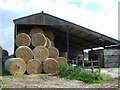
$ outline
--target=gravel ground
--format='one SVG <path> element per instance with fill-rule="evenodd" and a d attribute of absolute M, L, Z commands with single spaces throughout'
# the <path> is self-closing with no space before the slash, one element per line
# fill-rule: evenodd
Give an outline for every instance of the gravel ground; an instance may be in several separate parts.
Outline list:
<path fill-rule="evenodd" d="M 89 84 L 82 81 L 72 80 L 68 80 L 54 76 L 45 76 L 41 77 L 37 75 L 25 75 L 27 76 L 23 76 L 9 77 L 2 77 L 2 87 L 5 88 L 118 88 L 118 81 L 117 79 L 112 81 L 108 81 L 104 83 L 100 84 Z M 117 74 L 118 69 L 104 69 L 102 70 L 101 68 L 101 72 L 108 75 L 113 77 L 117 77 L 118 73 Z"/>

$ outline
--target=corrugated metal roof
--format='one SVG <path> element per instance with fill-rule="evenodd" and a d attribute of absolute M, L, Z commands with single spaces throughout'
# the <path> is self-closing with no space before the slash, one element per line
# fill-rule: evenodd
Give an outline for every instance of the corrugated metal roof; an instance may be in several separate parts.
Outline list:
<path fill-rule="evenodd" d="M 81 49 L 87 49 L 99 47 L 103 47 L 107 46 L 112 45 L 120 44 L 120 41 L 117 40 L 107 36 L 91 30 L 82 26 L 78 25 L 73 23 L 59 18 L 43 12 L 35 14 L 20 18 L 13 20 L 16 25 L 22 25 L 20 26 L 29 25 L 41 25 L 46 27 L 47 28 L 48 28 L 55 34 L 56 38 L 56 44 L 57 42 L 60 46 L 61 43 L 65 45 L 66 45 L 66 32 L 69 31 L 69 42 L 71 47 L 73 47 Z"/>

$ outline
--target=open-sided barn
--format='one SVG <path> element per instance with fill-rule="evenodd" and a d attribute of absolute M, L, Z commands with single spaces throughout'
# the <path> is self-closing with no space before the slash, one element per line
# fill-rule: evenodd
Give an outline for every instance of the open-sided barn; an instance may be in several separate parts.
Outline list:
<path fill-rule="evenodd" d="M 79 55 L 83 55 L 83 50 L 86 49 L 90 49 L 92 50 L 94 48 L 103 47 L 105 49 L 109 47 L 111 47 L 111 49 L 114 45 L 118 47 L 117 48 L 118 50 L 120 46 L 120 41 L 114 39 L 105 35 L 99 33 L 91 30 L 82 26 L 78 25 L 73 23 L 59 18 L 43 12 L 42 12 L 40 13 L 39 13 L 27 16 L 13 20 L 15 24 L 15 41 L 16 39 L 16 35 L 24 29 L 24 32 L 28 32 L 29 33 L 32 28 L 37 26 L 43 29 L 43 31 L 49 31 L 53 32 L 53 33 L 55 37 L 54 44 L 55 42 L 55 47 L 58 48 L 59 51 L 61 55 L 66 54 L 65 56 L 69 59 L 74 59 Z M 15 51 L 17 47 L 15 43 L 15 47 L 14 49 Z M 33 48 L 33 46 L 30 47 Z M 117 55 L 120 56 L 119 54 Z M 119 50 L 117 51 L 119 52 Z"/>

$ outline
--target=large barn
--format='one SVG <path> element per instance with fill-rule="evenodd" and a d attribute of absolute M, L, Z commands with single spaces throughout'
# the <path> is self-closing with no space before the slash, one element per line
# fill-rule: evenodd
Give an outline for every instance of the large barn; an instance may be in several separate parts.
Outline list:
<path fill-rule="evenodd" d="M 103 50 L 108 50 L 116 49 L 117 53 L 118 54 L 113 55 L 114 54 L 110 54 L 111 56 L 108 57 L 116 56 L 117 55 L 118 58 L 115 61 L 115 63 L 118 63 L 120 54 L 119 56 L 120 41 L 117 40 L 105 35 L 99 33 L 91 30 L 82 26 L 78 25 L 73 23 L 59 18 L 43 12 L 42 12 L 40 13 L 39 13 L 27 16 L 13 20 L 15 24 L 15 38 L 16 40 L 16 36 L 20 30 L 28 30 L 26 31 L 30 32 L 31 28 L 36 26 L 41 28 L 45 31 L 49 31 L 53 32 L 53 33 L 55 37 L 54 44 L 55 42 L 55 47 L 59 49 L 60 55 L 62 55 L 68 58 L 68 60 L 72 60 L 79 56 L 81 56 L 82 59 L 84 59 L 83 57 L 84 55 L 83 50 L 86 49 L 91 49 L 94 53 L 94 50 L 92 49 L 96 48 L 103 47 Z M 107 66 L 105 67 L 111 67 L 116 65 L 111 64 Z M 103 64 L 104 59 L 102 59 L 101 64 Z M 15 51 L 17 47 L 16 44 L 14 49 Z M 99 57 L 99 54 L 95 55 L 95 56 Z M 90 60 L 93 56 L 94 57 L 94 55 L 90 57 Z M 107 64 L 107 63 L 104 62 L 104 64 Z M 112 61 L 113 62 L 114 62 L 113 58 Z M 103 66 L 104 67 L 106 65 L 103 65 Z M 31 48 L 33 48 L 32 45 Z M 112 52 L 114 53 L 113 50 Z M 111 62 L 111 59 L 110 60 Z"/>

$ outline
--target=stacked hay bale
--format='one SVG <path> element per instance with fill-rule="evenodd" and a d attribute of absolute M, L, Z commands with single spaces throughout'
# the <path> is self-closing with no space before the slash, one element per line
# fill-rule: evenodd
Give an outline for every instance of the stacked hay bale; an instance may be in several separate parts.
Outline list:
<path fill-rule="evenodd" d="M 9 54 L 7 50 L 6 49 L 2 49 L 2 62 L 3 66 L 4 64 L 8 58 L 9 56 Z"/>
<path fill-rule="evenodd" d="M 37 27 L 35 27 L 30 30 L 29 35 L 28 32 L 26 33 L 22 33 L 27 31 L 19 32 L 17 36 L 16 37 L 16 41 L 15 41 L 17 48 L 15 51 L 15 54 L 16 58 L 12 58 L 7 60 L 5 64 L 5 68 L 12 74 L 14 75 L 17 74 L 21 74 L 25 73 L 25 71 L 29 74 L 38 74 L 42 72 L 43 70 L 46 73 L 56 73 L 58 70 L 60 66 L 60 64 L 67 64 L 67 60 L 65 58 L 59 57 L 59 51 L 58 49 L 54 47 L 54 40 L 55 38 L 53 33 L 49 31 L 45 31 L 45 33 L 41 28 Z M 24 69 L 23 69 L 21 65 L 22 63 L 23 65 Z M 31 46 L 31 44 L 33 48 L 34 47 L 32 50 Z M 15 66 L 16 69 L 14 69 Z M 12 69 L 13 67 L 13 70 L 10 69 Z"/>

